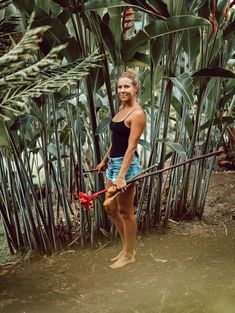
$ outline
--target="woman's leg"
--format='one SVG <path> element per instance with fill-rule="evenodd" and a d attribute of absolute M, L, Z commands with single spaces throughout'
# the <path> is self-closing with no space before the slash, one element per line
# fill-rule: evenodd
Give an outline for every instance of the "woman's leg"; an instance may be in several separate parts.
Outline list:
<path fill-rule="evenodd" d="M 116 262 L 111 265 L 112 268 L 119 268 L 124 266 L 135 261 L 135 243 L 136 239 L 137 227 L 136 219 L 134 213 L 134 205 L 135 187 L 131 185 L 125 192 L 120 194 L 117 198 L 119 212 L 123 220 L 124 224 L 124 247 L 123 252 L 120 257 Z"/>
<path fill-rule="evenodd" d="M 107 207 L 106 206 L 106 210 L 110 216 L 111 216 L 114 223 L 119 234 L 123 245 L 123 250 L 125 245 L 124 232 L 124 222 L 123 218 L 120 213 L 118 208 L 118 204 L 116 199 L 114 199 L 111 204 Z M 107 178 L 106 187 L 107 189 L 113 185 L 112 181 L 111 181 L 108 179 Z M 116 257 L 111 260 L 111 261 L 115 261 L 117 259 L 121 256 L 122 252 L 120 252 L 120 254 Z M 114 195 L 109 195 L 107 192 L 105 196 L 106 198 L 106 199 Z"/>

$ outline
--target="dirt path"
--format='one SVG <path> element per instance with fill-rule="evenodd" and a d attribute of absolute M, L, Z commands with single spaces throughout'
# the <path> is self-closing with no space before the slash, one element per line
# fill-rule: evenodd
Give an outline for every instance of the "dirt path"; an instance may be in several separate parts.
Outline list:
<path fill-rule="evenodd" d="M 98 251 L 71 251 L 32 262 L 26 266 L 17 266 L 9 272 L 0 272 L 0 313 L 92 313 L 235 313 L 235 220 L 231 218 L 235 213 L 235 173 L 226 174 L 220 173 L 214 175 L 210 188 L 205 215 L 203 221 L 183 222 L 178 224 L 170 223 L 170 229 L 164 234 L 158 233 L 138 238 L 137 247 L 137 259 L 135 263 L 118 270 L 112 270 L 109 266 L 109 259 L 119 252 L 120 246 L 116 245 L 108 246 Z"/>

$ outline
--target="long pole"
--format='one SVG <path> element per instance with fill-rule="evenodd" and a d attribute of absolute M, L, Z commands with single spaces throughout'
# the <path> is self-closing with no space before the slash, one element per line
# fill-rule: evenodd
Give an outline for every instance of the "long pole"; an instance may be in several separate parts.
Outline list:
<path fill-rule="evenodd" d="M 143 172 L 135 177 L 127 181 L 127 184 L 125 188 L 126 188 L 130 187 L 133 183 L 139 180 L 162 173 L 169 170 L 182 166 L 195 161 L 213 156 L 220 154 L 224 152 L 223 150 L 219 150 L 217 151 L 211 152 L 203 155 L 192 158 L 177 164 L 149 173 L 147 173 L 143 175 Z M 119 190 L 115 190 L 115 186 L 114 186 L 107 189 L 102 190 L 90 196 L 85 195 L 91 200 L 93 200 L 102 193 L 109 192 L 115 194 L 111 197 L 106 199 L 104 203 L 105 206 L 109 203 L 117 196 L 123 191 Z M 143 171 L 145 172 L 158 165 L 156 164 L 148 168 Z M 113 189 L 111 192 L 111 188 Z"/>
<path fill-rule="evenodd" d="M 220 150 L 216 151 L 209 153 L 196 157 L 192 158 L 177 164 L 167 167 L 164 168 L 160 170 L 155 171 L 151 173 L 147 173 L 143 175 L 141 175 L 141 174 L 127 181 L 128 185 L 128 186 L 133 183 L 141 179 L 143 179 L 147 177 L 153 176 L 166 171 L 182 166 L 195 161 L 213 156 L 220 154 L 224 152 L 223 150 Z M 145 171 L 148 170 L 147 168 Z"/>

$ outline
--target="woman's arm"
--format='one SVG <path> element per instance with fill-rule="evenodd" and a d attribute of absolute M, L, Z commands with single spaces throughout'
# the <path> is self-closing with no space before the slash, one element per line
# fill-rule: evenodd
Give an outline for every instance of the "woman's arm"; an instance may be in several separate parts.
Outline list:
<path fill-rule="evenodd" d="M 111 143 L 105 155 L 102 160 L 102 162 L 106 163 L 107 160 L 109 155 L 110 155 L 110 152 L 112 147 L 112 143 Z"/>
<path fill-rule="evenodd" d="M 97 165 L 96 170 L 97 168 L 98 172 L 99 174 L 100 172 L 101 171 L 103 167 L 106 163 L 112 147 L 112 145 L 111 143 L 108 149 L 101 162 Z"/>
<path fill-rule="evenodd" d="M 124 188 L 126 184 L 125 177 L 127 172 L 129 168 L 138 144 L 138 142 L 143 132 L 146 122 L 146 117 L 143 111 L 139 110 L 132 115 L 130 130 L 130 134 L 128 142 L 128 147 L 124 156 L 124 158 L 117 179 L 115 183 L 118 189 Z"/>

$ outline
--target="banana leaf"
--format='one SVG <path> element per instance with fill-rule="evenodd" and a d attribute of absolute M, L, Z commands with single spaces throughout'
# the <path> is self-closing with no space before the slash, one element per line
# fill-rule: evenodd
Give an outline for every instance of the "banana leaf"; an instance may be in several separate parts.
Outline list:
<path fill-rule="evenodd" d="M 193 95 L 192 91 L 194 90 L 194 87 L 192 83 L 192 79 L 190 75 L 186 73 L 183 73 L 183 74 L 177 77 L 168 77 L 173 83 L 175 87 L 179 88 L 178 89 L 187 104 L 188 103 L 192 108 L 194 101 Z"/>
<path fill-rule="evenodd" d="M 151 38 L 153 38 L 166 35 L 168 34 L 177 32 L 191 29 L 205 26 L 209 26 L 211 25 L 209 21 L 203 18 L 198 17 L 189 15 L 184 15 L 186 16 L 178 16 L 170 17 L 165 21 L 160 20 L 156 20 L 145 27 L 145 31 L 147 35 Z"/>
<path fill-rule="evenodd" d="M 213 68 L 205 68 L 200 70 L 196 72 L 191 76 L 196 77 L 214 77 L 231 78 L 235 79 L 235 74 L 232 72 L 223 68 L 215 67 Z"/>
<path fill-rule="evenodd" d="M 44 41 L 45 46 L 44 47 L 44 51 L 49 50 L 53 47 L 55 43 L 58 44 L 58 43 L 63 44 L 67 43 L 67 47 L 65 49 L 62 53 L 67 59 L 69 61 L 73 61 L 81 56 L 81 52 L 77 41 L 70 34 L 67 29 L 59 19 L 53 18 L 38 6 L 37 6 L 33 0 L 14 0 L 14 3 L 21 12 L 24 12 L 27 17 L 31 16 L 34 11 L 34 15 L 35 13 L 33 24 L 32 22 L 32 27 L 42 26 L 46 25 L 51 26 L 51 29 L 45 33 L 45 37 L 48 39 L 46 42 Z"/>
<path fill-rule="evenodd" d="M 168 146 L 178 154 L 179 154 L 180 157 L 184 160 L 188 159 L 187 158 L 187 155 L 184 149 L 180 143 L 174 142 L 170 140 L 166 140 L 160 139 L 158 137 L 157 141 L 161 142 L 167 145 Z"/>

